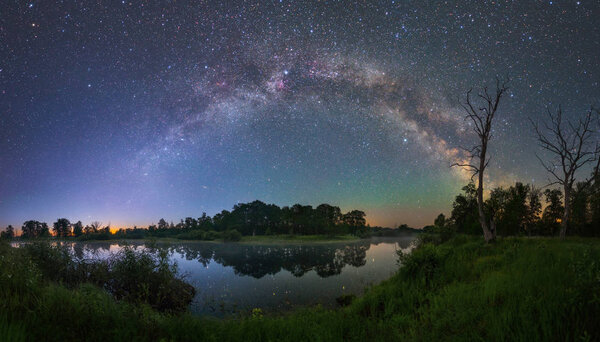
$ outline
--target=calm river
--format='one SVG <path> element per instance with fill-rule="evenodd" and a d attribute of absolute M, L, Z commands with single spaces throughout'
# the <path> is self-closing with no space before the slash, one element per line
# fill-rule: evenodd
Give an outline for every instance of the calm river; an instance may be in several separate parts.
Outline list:
<path fill-rule="evenodd" d="M 333 243 L 273 244 L 217 243 L 205 242 L 156 243 L 155 247 L 168 250 L 171 260 L 176 262 L 185 279 L 198 290 L 190 310 L 200 315 L 224 316 L 257 308 L 267 311 L 285 311 L 295 307 L 320 304 L 330 307 L 337 305 L 335 298 L 345 294 L 362 294 L 367 287 L 385 280 L 398 270 L 396 250 L 407 250 L 415 236 L 389 238 L 374 238 L 353 242 Z M 79 257 L 105 257 L 120 250 L 124 246 L 124 242 L 85 242 L 67 243 Z M 129 245 L 139 249 L 147 248 L 143 242 L 129 241 Z"/>

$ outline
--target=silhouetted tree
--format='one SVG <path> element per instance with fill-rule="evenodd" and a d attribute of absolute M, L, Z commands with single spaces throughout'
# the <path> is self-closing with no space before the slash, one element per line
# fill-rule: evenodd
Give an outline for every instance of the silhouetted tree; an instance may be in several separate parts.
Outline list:
<path fill-rule="evenodd" d="M 353 210 L 343 215 L 343 221 L 350 226 L 357 227 L 365 226 L 366 222 L 365 218 L 366 214 L 362 211 L 358 210 Z"/>
<path fill-rule="evenodd" d="M 544 122 L 544 131 L 541 130 L 537 123 L 531 120 L 540 146 L 555 157 L 551 160 L 546 162 L 536 154 L 543 167 L 550 173 L 554 180 L 549 185 L 558 184 L 563 187 L 564 199 L 564 208 L 561 222 L 560 237 L 565 238 L 569 223 L 571 211 L 573 185 L 575 184 L 577 171 L 586 165 L 595 161 L 599 162 L 600 147 L 597 134 L 592 127 L 592 114 L 595 110 L 591 108 L 581 120 L 580 118 L 575 126 L 572 122 L 563 122 L 561 106 L 554 114 L 548 109 L 548 122 Z M 593 177 L 585 182 L 586 186 L 592 182 Z M 595 170 L 596 174 L 599 168 L 597 163 Z"/>
<path fill-rule="evenodd" d="M 365 218 L 366 214 L 362 211 L 358 210 L 353 210 L 341 216 L 343 221 L 350 229 L 350 233 L 360 235 L 364 232 L 366 224 L 366 220 Z"/>
<path fill-rule="evenodd" d="M 281 229 L 281 233 L 289 233 L 290 235 L 294 233 L 293 221 L 292 216 L 292 211 L 290 207 L 289 206 L 285 206 L 281 208 L 281 223 L 282 221 Z"/>
<path fill-rule="evenodd" d="M 13 226 L 12 225 L 8 225 L 7 229 L 6 227 L 6 232 L 5 232 L 7 237 L 12 239 L 13 238 L 15 237 L 15 231 Z"/>
<path fill-rule="evenodd" d="M 313 208 L 309 205 L 294 204 L 290 209 L 291 211 L 291 215 L 293 228 L 295 233 L 304 234 L 311 234 L 310 228 L 313 221 L 312 220 Z"/>
<path fill-rule="evenodd" d="M 14 238 L 15 232 L 14 234 L 14 229 L 12 225 L 8 225 L 8 226 L 4 231 L 0 233 L 0 238 L 6 239 L 10 239 Z"/>
<path fill-rule="evenodd" d="M 214 215 L 212 219 L 204 214 L 198 221 L 199 226 L 223 232 L 235 229 L 245 235 L 268 234 L 333 234 L 351 230 L 355 233 L 364 230 L 366 223 L 364 212 L 355 210 L 347 213 L 344 219 L 339 207 L 321 203 L 316 209 L 309 205 L 296 204 L 291 207 L 285 206 L 281 208 L 274 204 L 267 204 L 257 200 L 249 203 L 239 203 L 234 206 L 231 212 L 224 210 L 220 213 Z"/>
<path fill-rule="evenodd" d="M 81 221 L 77 221 L 74 225 L 73 223 L 73 236 L 77 237 L 82 235 L 83 233 L 83 226 Z"/>
<path fill-rule="evenodd" d="M 588 194 L 589 187 L 585 186 L 585 183 L 579 182 L 575 184 L 575 185 L 572 191 L 571 202 L 570 209 L 571 207 L 570 224 L 570 228 L 572 232 L 580 234 L 584 234 L 586 226 L 588 219 L 588 202 L 589 192 Z"/>
<path fill-rule="evenodd" d="M 222 231 L 226 230 L 228 226 L 232 225 L 232 216 L 231 216 L 229 211 L 225 210 L 222 210 L 221 212 L 214 215 L 213 220 L 214 225 L 216 230 L 218 231 Z"/>
<path fill-rule="evenodd" d="M 57 237 L 66 237 L 70 235 L 71 231 L 71 224 L 68 219 L 64 218 L 59 218 L 53 225 L 53 229 Z"/>
<path fill-rule="evenodd" d="M 336 227 L 339 223 L 342 216 L 340 208 L 335 206 L 332 206 L 328 204 L 321 204 L 315 208 L 315 224 L 319 226 L 320 230 L 320 233 L 332 234 L 336 234 Z"/>
<path fill-rule="evenodd" d="M 267 206 L 264 202 L 257 200 L 252 202 L 241 206 L 243 207 L 242 212 L 239 214 L 243 215 L 244 229 L 247 234 L 252 234 L 253 236 L 257 234 L 261 234 L 265 231 L 269 221 Z"/>
<path fill-rule="evenodd" d="M 507 81 L 501 82 L 497 77 L 496 82 L 496 91 L 494 95 L 490 94 L 487 87 L 484 87 L 482 92 L 477 95 L 482 104 L 474 104 L 470 96 L 472 89 L 467 92 L 466 97 L 466 101 L 462 105 L 467 113 L 466 118 L 470 120 L 473 124 L 473 129 L 478 137 L 478 143 L 470 149 L 464 149 L 469 153 L 470 161 L 467 163 L 456 163 L 452 165 L 465 168 L 472 173 L 472 178 L 478 175 L 477 199 L 479 220 L 484 236 L 486 242 L 494 241 L 496 237 L 496 230 L 494 221 L 486 216 L 483 197 L 484 185 L 484 174 L 491 158 L 487 157 L 488 144 L 491 137 L 492 124 L 502 97 L 508 89 L 507 85 Z"/>
<path fill-rule="evenodd" d="M 476 188 L 473 182 L 471 182 L 462 188 L 464 194 L 457 195 L 452 205 L 453 209 L 452 210 L 450 219 L 455 226 L 457 232 L 469 234 L 481 234 L 481 228 L 478 222 L 478 217 L 476 193 Z"/>
<path fill-rule="evenodd" d="M 41 222 L 33 220 L 25 221 L 21 228 L 22 232 L 22 238 L 31 238 L 44 237 L 49 235 L 49 231 L 48 226 L 45 222 Z"/>
<path fill-rule="evenodd" d="M 434 225 L 438 227 L 445 227 L 446 225 L 446 218 L 444 214 L 442 213 L 440 213 L 434 221 Z"/>
<path fill-rule="evenodd" d="M 502 188 L 496 188 L 492 190 L 490 197 L 486 203 L 487 209 L 491 218 L 496 222 L 497 231 L 505 235 L 526 234 L 531 235 L 538 220 L 541 207 L 539 190 L 538 190 L 527 184 L 527 185 L 518 182 L 514 185 L 505 190 Z"/>
<path fill-rule="evenodd" d="M 596 167 L 595 174 L 593 177 L 593 183 L 590 192 L 589 207 L 591 219 L 591 226 L 593 230 L 595 228 L 594 235 L 598 235 L 600 232 L 600 175 L 597 171 L 598 167 Z"/>
<path fill-rule="evenodd" d="M 195 218 L 191 217 L 186 217 L 184 221 L 184 228 L 187 229 L 197 229 L 198 227 L 198 222 Z"/>
<path fill-rule="evenodd" d="M 24 222 L 21 229 L 22 230 L 22 234 L 21 236 L 25 238 L 32 238 L 36 237 L 36 228 L 38 221 L 30 220 L 25 222 Z"/>
<path fill-rule="evenodd" d="M 367 229 L 364 211 L 353 210 L 343 215 L 339 207 L 323 203 L 314 209 L 309 205 L 296 204 L 291 208 L 286 206 L 282 208 L 274 204 L 267 204 L 258 200 L 247 203 L 239 203 L 234 206 L 231 212 L 226 210 L 216 214 L 212 218 L 205 213 L 197 219 L 190 217 L 183 219 L 176 225 L 167 223 L 164 219 L 160 219 L 157 225 L 150 225 L 145 229 L 135 227 L 119 229 L 113 236 L 117 238 L 142 238 L 146 236 L 166 237 L 171 236 L 186 240 L 200 239 L 209 240 L 234 236 L 236 231 L 244 235 L 269 234 L 328 234 L 343 233 L 364 234 Z M 93 234 L 95 239 L 110 239 L 109 227 L 101 228 L 100 222 L 94 222 L 82 229 L 86 235 Z M 73 235 L 77 235 L 79 222 L 73 226 Z M 61 220 L 55 222 L 55 227 L 61 227 Z M 58 236 L 60 230 L 56 230 Z"/>
<path fill-rule="evenodd" d="M 168 229 L 169 227 L 167 222 L 162 218 L 161 218 L 158 223 L 158 229 L 161 230 Z"/>
<path fill-rule="evenodd" d="M 542 210 L 541 197 L 541 193 L 540 189 L 536 188 L 532 185 L 529 192 L 528 199 L 528 210 L 525 222 L 526 231 L 530 235 L 538 232 L 538 228 L 540 224 L 540 214 Z"/>
<path fill-rule="evenodd" d="M 98 233 L 102 227 L 102 223 L 98 221 L 94 221 L 90 223 L 90 228 L 91 226 L 92 233 Z"/>
<path fill-rule="evenodd" d="M 213 223 L 211 217 L 209 216 L 204 212 L 203 212 L 201 217 L 198 218 L 198 224 L 199 228 L 206 231 L 209 230 L 213 229 Z"/>
<path fill-rule="evenodd" d="M 564 212 L 564 208 L 562 203 L 563 193 L 558 189 L 546 189 L 544 193 L 546 201 L 548 204 L 543 212 L 542 219 L 547 230 L 546 233 L 552 235 L 554 235 L 556 232 Z"/>

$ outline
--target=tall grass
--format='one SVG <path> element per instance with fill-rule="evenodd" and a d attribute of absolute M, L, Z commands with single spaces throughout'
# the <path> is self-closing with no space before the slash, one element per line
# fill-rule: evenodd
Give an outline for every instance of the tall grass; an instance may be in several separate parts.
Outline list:
<path fill-rule="evenodd" d="M 94 285 L 84 284 L 70 288 L 46 280 L 36 263 L 25 257 L 23 252 L 0 245 L 0 340 L 110 340 L 221 341 L 232 340 L 255 341 L 316 341 L 415 340 L 419 341 L 446 340 L 504 341 L 512 340 L 600 340 L 600 242 L 594 239 L 569 239 L 565 240 L 513 238 L 499 240 L 496 244 L 488 245 L 478 238 L 458 236 L 438 245 L 426 241 L 410 255 L 400 257 L 405 265 L 392 278 L 368 290 L 366 294 L 344 308 L 333 310 L 316 307 L 282 315 L 264 316 L 260 309 L 242 318 L 219 320 L 193 316 L 188 313 L 176 314 L 160 313 L 143 302 L 116 301 L 108 292 Z"/>

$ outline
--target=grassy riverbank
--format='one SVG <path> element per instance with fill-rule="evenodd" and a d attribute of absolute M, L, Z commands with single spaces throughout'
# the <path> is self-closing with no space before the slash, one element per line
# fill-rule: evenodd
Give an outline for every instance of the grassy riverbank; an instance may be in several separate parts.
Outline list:
<path fill-rule="evenodd" d="M 242 340 L 336 341 L 353 340 L 592 340 L 600 339 L 600 327 L 597 323 L 600 311 L 600 241 L 596 239 L 568 239 L 564 241 L 542 238 L 505 238 L 492 245 L 487 245 L 479 238 L 460 236 L 439 245 L 425 244 L 404 260 L 405 266 L 392 278 L 368 290 L 365 295 L 344 308 L 329 310 L 318 308 L 304 309 L 285 315 L 263 316 L 261 310 L 256 309 L 245 317 L 222 320 L 195 317 L 190 314 L 164 314 L 151 309 L 148 305 L 117 302 L 106 292 L 93 285 L 82 285 L 71 289 L 44 279 L 36 264 L 8 246 L 0 246 L 0 341 L 36 340 L 198 340 L 209 341 Z"/>
<path fill-rule="evenodd" d="M 346 234 L 348 235 L 327 236 L 329 235 L 267 235 L 247 236 L 243 236 L 240 242 L 243 243 L 271 243 L 275 244 L 298 243 L 325 243 L 346 242 L 359 241 L 361 238 L 355 235 Z"/>

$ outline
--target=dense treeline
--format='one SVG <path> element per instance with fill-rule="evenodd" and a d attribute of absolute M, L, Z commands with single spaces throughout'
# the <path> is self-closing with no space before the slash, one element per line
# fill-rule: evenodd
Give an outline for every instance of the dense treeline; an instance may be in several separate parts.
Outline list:
<path fill-rule="evenodd" d="M 494 91 L 483 85 L 475 97 L 472 93 L 473 87 L 467 91 L 461 105 L 465 111 L 465 118 L 469 123 L 475 136 L 472 147 L 462 148 L 467 157 L 452 164 L 471 174 L 471 179 L 477 179 L 476 185 L 467 189 L 469 198 L 462 198 L 461 200 L 475 199 L 479 224 L 486 242 L 493 242 L 500 231 L 498 224 L 503 225 L 505 235 L 525 232 L 529 234 L 534 233 L 553 234 L 555 223 L 559 223 L 559 236 L 564 239 L 567 233 L 588 235 L 599 222 L 594 220 L 594 207 L 597 203 L 597 189 L 600 166 L 600 111 L 592 107 L 583 115 L 575 117 L 564 117 L 560 104 L 555 112 L 548 106 L 545 121 L 541 124 L 529 118 L 539 147 L 545 152 L 545 159 L 536 154 L 541 166 L 547 171 L 551 185 L 561 186 L 562 194 L 553 190 L 544 193 L 549 201 L 553 202 L 553 213 L 558 212 L 560 196 L 564 198 L 561 217 L 551 221 L 540 221 L 538 215 L 541 208 L 539 198 L 541 194 L 532 188 L 518 184 L 506 190 L 500 188 L 492 190 L 489 199 L 484 199 L 484 191 L 488 190 L 484 184 L 485 174 L 490 162 L 489 143 L 493 136 L 493 123 L 502 98 L 508 93 L 510 80 L 496 77 L 496 86 Z M 580 172 L 592 167 L 592 176 L 586 179 L 581 177 Z M 456 227 L 469 230 L 471 228 L 458 225 Z M 524 203 L 529 200 L 528 209 Z M 593 216 L 588 218 L 588 212 Z"/>
<path fill-rule="evenodd" d="M 353 234 L 359 236 L 363 236 L 370 233 L 366 224 L 365 213 L 359 210 L 352 210 L 344 214 L 339 207 L 326 204 L 321 204 L 315 208 L 310 205 L 297 205 L 280 207 L 274 204 L 267 204 L 258 200 L 252 202 L 236 204 L 231 211 L 225 210 L 211 217 L 204 213 L 198 218 L 188 217 L 175 224 L 162 219 L 156 224 L 151 225 L 146 228 L 137 227 L 119 230 L 111 235 L 109 226 L 102 227 L 102 223 L 96 222 L 83 226 L 81 221 L 74 223 L 65 218 L 59 218 L 52 226 L 53 235 L 59 237 L 78 237 L 82 239 L 140 238 L 149 237 L 176 237 L 182 239 L 205 240 L 223 239 L 233 241 L 239 240 L 243 235 L 278 235 L 282 234 L 297 235 L 328 235 Z M 31 220 L 23 224 L 21 237 L 26 238 L 51 237 L 50 230 L 47 223 Z M 9 238 L 15 236 L 13 227 L 9 226 L 2 236 Z"/>
<path fill-rule="evenodd" d="M 554 236 L 559 234 L 562 218 L 564 214 L 564 196 L 560 189 L 553 188 L 542 191 L 531 185 L 518 182 L 513 186 L 506 188 L 500 187 L 492 189 L 484 204 L 485 213 L 495 225 L 498 235 L 504 236 L 519 235 L 541 235 Z M 600 179 L 596 178 L 592 183 L 577 183 L 571 195 L 568 228 L 568 235 L 591 236 L 600 236 Z M 463 187 L 463 193 L 457 195 L 453 203 L 451 215 L 448 220 L 441 214 L 429 229 L 444 227 L 459 233 L 476 234 L 481 234 L 475 185 L 471 183 Z"/>
<path fill-rule="evenodd" d="M 169 224 L 162 218 L 157 225 L 148 226 L 149 231 L 159 235 L 163 232 L 167 232 L 171 229 L 187 231 L 197 230 L 223 232 L 231 230 L 235 230 L 245 235 L 297 234 L 301 235 L 322 234 L 332 235 L 337 234 L 359 234 L 366 226 L 365 213 L 358 210 L 353 210 L 343 214 L 339 207 L 323 204 L 314 208 L 309 205 L 296 204 L 291 207 L 285 206 L 281 208 L 273 204 L 268 204 L 257 200 L 252 202 L 236 204 L 231 211 L 224 210 L 211 217 L 204 214 L 197 219 L 188 217 L 177 224 Z"/>

